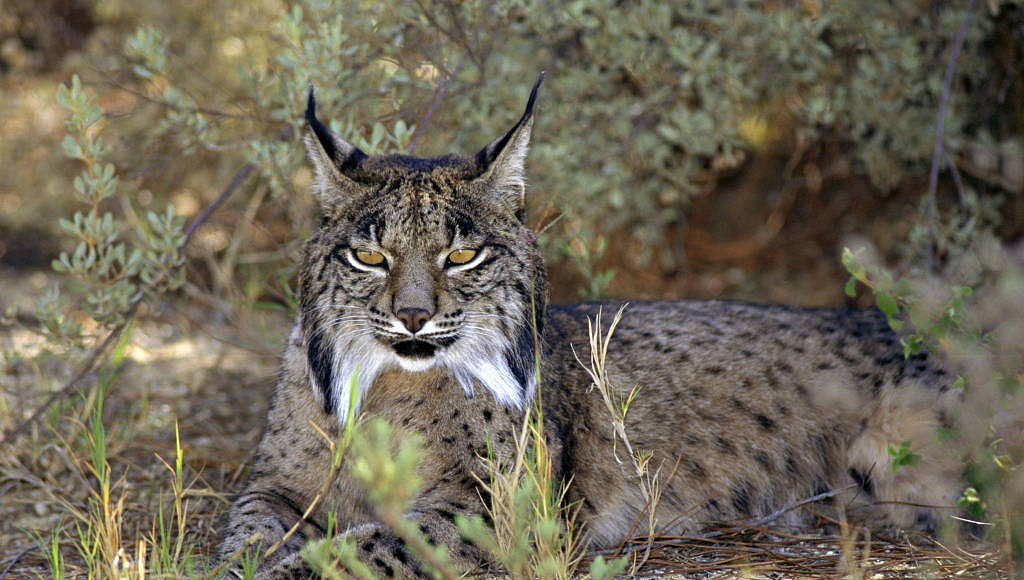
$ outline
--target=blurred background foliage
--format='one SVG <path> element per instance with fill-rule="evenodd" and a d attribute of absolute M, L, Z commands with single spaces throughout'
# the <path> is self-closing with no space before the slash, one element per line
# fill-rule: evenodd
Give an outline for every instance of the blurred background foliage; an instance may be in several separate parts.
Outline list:
<path fill-rule="evenodd" d="M 271 361 L 284 335 L 281 317 L 249 324 L 258 312 L 288 312 L 299 246 L 317 222 L 300 140 L 305 91 L 315 85 L 322 119 L 368 152 L 408 151 L 420 155 L 476 151 L 515 122 L 538 71 L 547 70 L 529 164 L 531 223 L 542 231 L 556 301 L 615 296 L 634 298 L 725 297 L 809 305 L 874 304 L 912 325 L 905 348 L 942 350 L 964 365 L 975 415 L 970 444 L 1003 466 L 975 477 L 1005 505 L 1023 505 L 1019 447 L 991 447 L 994 416 L 1021 427 L 1022 327 L 1004 313 L 1024 311 L 1024 281 L 1024 0 L 984 0 L 973 3 L 933 0 L 689 0 L 569 0 L 246 1 L 3 0 L 0 19 L 0 241 L 6 322 L 32 325 L 64 358 L 45 367 L 45 390 L 54 388 L 106 327 L 115 326 L 144 296 L 173 291 L 171 300 L 142 305 L 144 317 L 167 321 L 177 311 L 230 327 L 231 339 Z M 955 36 L 967 21 L 965 42 L 952 73 L 937 192 L 927 191 L 943 82 Z M 185 218 L 194 219 L 235 180 L 241 184 L 183 247 Z M 26 362 L 5 344 L 6 373 Z M 63 275 L 64 291 L 49 286 L 53 260 Z M 12 417 L 24 415 L 11 396 L 0 409 Z"/>
<path fill-rule="evenodd" d="M 807 232 L 788 243 L 826 247 L 817 254 L 794 250 L 836 268 L 838 252 L 832 221 L 856 220 L 867 236 L 879 211 L 901 212 L 895 227 L 913 220 L 914 204 L 931 159 L 935 121 L 948 47 L 965 15 L 962 3 L 911 0 L 747 2 L 728 0 L 670 3 L 650 1 L 350 2 L 38 2 L 8 1 L 13 7 L 3 27 L 5 157 L 16 161 L 2 177 L 3 227 L 39 229 L 44 238 L 27 244 L 5 234 L 5 261 L 45 262 L 59 248 L 52 223 L 64 215 L 71 164 L 60 159 L 61 115 L 53 105 L 54 83 L 76 70 L 102 106 L 113 156 L 126 184 L 122 201 L 147 211 L 170 202 L 187 217 L 211 201 L 241 164 L 254 163 L 259 175 L 201 235 L 193 254 L 205 260 L 206 285 L 225 293 L 240 279 L 246 298 L 285 299 L 277 269 L 288 262 L 313 221 L 314 207 L 304 191 L 309 178 L 298 142 L 304 91 L 315 84 L 323 113 L 337 130 L 370 151 L 405 150 L 412 139 L 417 155 L 475 151 L 514 122 L 537 71 L 548 71 L 530 166 L 534 222 L 541 226 L 557 278 L 587 294 L 664 294 L 760 296 L 783 280 L 760 281 L 753 269 L 762 261 L 781 262 L 787 275 L 808 265 L 764 250 L 799 226 L 832 230 Z M 945 128 L 947 156 L 941 163 L 961 173 L 975 228 L 1003 227 L 1002 237 L 1019 237 L 1024 155 L 1024 99 L 1021 75 L 1022 3 L 991 0 L 977 7 L 956 71 Z M 831 303 L 841 298 L 833 286 L 798 302 Z M 690 279 L 706 271 L 713 273 L 703 284 Z"/>

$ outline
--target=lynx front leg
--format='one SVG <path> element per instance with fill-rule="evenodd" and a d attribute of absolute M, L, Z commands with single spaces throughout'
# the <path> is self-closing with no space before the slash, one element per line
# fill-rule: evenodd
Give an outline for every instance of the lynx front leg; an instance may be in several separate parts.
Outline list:
<path fill-rule="evenodd" d="M 358 558 L 377 578 L 430 578 L 429 567 L 416 557 L 403 540 L 381 523 L 363 524 L 339 537 L 339 541 L 351 541 L 355 547 Z M 430 545 L 443 545 L 447 549 L 449 568 L 459 574 L 474 570 L 486 562 L 483 552 L 462 538 L 454 522 L 454 513 L 443 508 L 409 513 L 407 517 Z M 280 580 L 295 578 L 307 578 L 316 573 L 300 553 L 293 553 L 258 578 Z"/>
<path fill-rule="evenodd" d="M 232 507 L 229 515 L 227 529 L 218 551 L 218 560 L 223 561 L 231 557 L 228 569 L 234 571 L 240 569 L 247 550 L 258 550 L 260 554 L 281 541 L 279 547 L 260 564 L 260 570 L 271 570 L 295 556 L 308 541 L 322 537 L 325 530 L 314 520 L 302 520 L 302 512 L 298 503 L 281 491 L 264 489 L 249 489 L 241 494 Z M 288 538 L 283 539 L 296 523 L 300 524 Z"/>

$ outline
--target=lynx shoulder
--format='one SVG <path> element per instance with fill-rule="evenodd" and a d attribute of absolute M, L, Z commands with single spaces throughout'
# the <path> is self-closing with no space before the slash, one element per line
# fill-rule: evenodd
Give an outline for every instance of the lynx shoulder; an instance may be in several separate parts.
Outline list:
<path fill-rule="evenodd" d="M 483 552 L 460 537 L 455 515 L 485 514 L 479 477 L 486 477 L 483 454 L 511 454 L 526 408 L 541 404 L 558 479 L 570 481 L 568 502 L 577 502 L 589 542 L 595 547 L 615 545 L 627 536 L 645 509 L 633 469 L 616 460 L 611 423 L 585 369 L 576 360 L 588 357 L 588 323 L 603 309 L 607 321 L 620 303 L 548 306 L 545 266 L 534 233 L 524 226 L 524 168 L 538 86 L 534 87 L 524 114 L 510 130 L 475 155 L 432 158 L 367 155 L 327 129 L 317 118 L 310 94 L 306 145 L 316 176 L 313 192 L 320 202 L 325 220 L 305 245 L 300 274 L 300 310 L 285 352 L 282 370 L 248 481 L 231 508 L 219 552 L 224 559 L 252 545 L 280 545 L 260 566 L 260 577 L 307 577 L 310 572 L 299 553 L 304 544 L 325 534 L 330 518 L 357 543 L 360 559 L 381 577 L 424 575 L 424 571 L 397 536 L 375 519 L 368 499 L 345 470 L 322 491 L 331 452 L 323 434 L 337 437 L 354 399 L 363 414 L 381 416 L 424 440 L 423 486 L 408 515 L 431 542 L 445 544 L 454 564 L 467 571 L 487 563 Z M 962 489 L 957 459 L 944 452 L 936 433 L 950 422 L 960 396 L 943 367 L 923 354 L 905 358 L 898 340 L 877 311 L 800 308 L 715 301 L 631 303 L 611 338 L 607 371 L 612 385 L 643 388 L 628 412 L 626 429 L 634 445 L 653 451 L 655 460 L 670 467 L 656 515 L 664 534 L 695 533 L 705 521 L 759 517 L 806 497 L 834 489 L 834 502 L 874 525 L 935 528 L 941 513 L 928 506 L 951 506 Z M 909 440 L 919 463 L 892 470 L 887 446 Z M 796 524 L 808 514 L 794 509 L 780 521 Z"/>

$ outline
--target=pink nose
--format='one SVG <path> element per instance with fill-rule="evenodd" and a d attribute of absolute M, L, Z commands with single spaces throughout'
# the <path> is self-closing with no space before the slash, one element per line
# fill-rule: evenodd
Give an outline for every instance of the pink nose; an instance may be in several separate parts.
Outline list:
<path fill-rule="evenodd" d="M 410 332 L 415 333 L 421 330 L 430 317 L 430 313 L 425 310 L 417 308 L 404 308 L 398 311 L 396 315 Z"/>

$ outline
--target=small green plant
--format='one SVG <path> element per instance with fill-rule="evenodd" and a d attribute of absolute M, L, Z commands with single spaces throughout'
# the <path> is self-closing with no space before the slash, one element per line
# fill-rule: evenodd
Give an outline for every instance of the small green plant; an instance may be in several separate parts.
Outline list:
<path fill-rule="evenodd" d="M 593 561 L 589 569 L 590 576 L 592 580 L 611 580 L 624 572 L 628 565 L 628 560 L 624 557 L 606 561 L 602 555 L 598 555 Z"/>
<path fill-rule="evenodd" d="M 897 446 L 891 443 L 887 445 L 887 452 L 890 458 L 890 464 L 893 471 L 897 471 L 904 466 L 915 466 L 920 462 L 921 456 L 910 449 L 911 440 L 903 440 Z"/>
<path fill-rule="evenodd" d="M 367 492 L 379 520 L 398 536 L 434 577 L 450 579 L 459 577 L 452 571 L 447 551 L 443 545 L 431 545 L 417 527 L 406 515 L 421 483 L 417 471 L 421 455 L 420 451 L 421 443 L 417 438 L 403 438 L 400 442 L 396 441 L 390 424 L 380 418 L 373 418 L 359 429 L 357 437 L 353 437 L 349 468 L 355 479 L 361 483 Z M 354 550 L 345 549 L 342 557 L 354 555 Z M 342 559 L 347 567 L 354 561 Z"/>
<path fill-rule="evenodd" d="M 551 459 L 543 434 L 543 418 L 538 406 L 534 405 L 526 414 L 523 425 L 517 436 L 515 454 L 509 458 L 499 458 L 492 453 L 484 460 L 488 468 L 480 483 L 490 501 L 487 507 L 490 525 L 480 516 L 465 518 L 458 517 L 456 521 L 463 535 L 487 553 L 514 578 L 570 578 L 578 564 L 580 557 L 575 519 L 575 507 L 564 503 L 567 487 L 555 481 Z"/>
<path fill-rule="evenodd" d="M 51 530 L 47 538 L 45 538 L 37 533 L 33 534 L 34 540 L 45 557 L 50 579 L 55 580 L 64 580 L 67 576 L 67 572 L 65 566 L 65 559 L 61 549 L 64 540 L 63 525 L 58 525 Z"/>
<path fill-rule="evenodd" d="M 562 250 L 570 259 L 584 279 L 584 284 L 579 287 L 578 292 L 581 298 L 588 300 L 596 300 L 605 296 L 608 287 L 615 278 L 616 272 L 614 268 L 602 269 L 598 266 L 598 262 L 605 254 L 607 247 L 607 238 L 602 235 L 596 235 L 591 248 L 582 237 L 576 237 L 563 244 Z"/>

